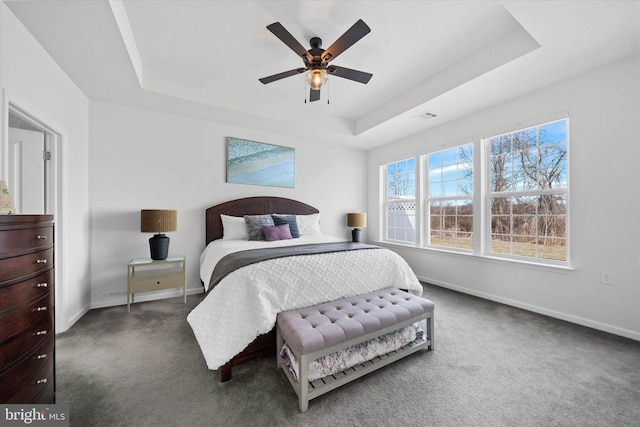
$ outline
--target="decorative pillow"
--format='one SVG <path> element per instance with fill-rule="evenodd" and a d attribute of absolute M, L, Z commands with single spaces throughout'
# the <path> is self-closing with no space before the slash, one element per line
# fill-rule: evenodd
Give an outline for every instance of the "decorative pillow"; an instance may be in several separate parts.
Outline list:
<path fill-rule="evenodd" d="M 292 235 L 290 231 L 289 224 L 280 224 L 282 225 L 268 226 L 264 226 L 263 229 L 264 234 L 267 241 L 285 240 L 292 239 Z"/>
<path fill-rule="evenodd" d="M 272 215 L 245 215 L 244 218 L 247 227 L 248 239 L 249 241 L 265 240 L 265 235 L 263 229 L 264 226 L 273 226 L 275 225 L 271 216 Z"/>
<path fill-rule="evenodd" d="M 279 225 L 288 224 L 292 238 L 299 238 L 300 236 L 299 230 L 296 219 L 296 215 L 285 215 L 273 214 L 272 217 L 275 225 Z"/>
<path fill-rule="evenodd" d="M 221 214 L 220 216 L 222 221 L 223 227 L 223 239 L 232 240 L 248 240 L 247 226 L 245 221 L 243 217 L 238 217 L 225 215 Z"/>
<path fill-rule="evenodd" d="M 313 235 L 320 235 L 322 234 L 319 223 L 320 219 L 320 213 L 305 215 L 296 215 L 296 219 L 299 231 L 300 236 Z"/>

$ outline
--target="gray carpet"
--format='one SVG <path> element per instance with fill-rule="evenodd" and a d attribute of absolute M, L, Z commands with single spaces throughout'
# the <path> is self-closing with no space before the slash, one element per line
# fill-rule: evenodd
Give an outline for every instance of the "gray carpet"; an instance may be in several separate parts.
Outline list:
<path fill-rule="evenodd" d="M 68 331 L 57 336 L 57 403 L 69 404 L 72 426 L 354 426 L 640 426 L 640 343 L 434 286 L 427 285 L 424 296 L 435 302 L 436 351 L 418 353 L 311 401 L 307 413 L 299 413 L 296 396 L 283 373 L 276 369 L 275 355 L 234 368 L 233 380 L 219 384 L 217 372 L 209 371 L 186 319 L 188 313 L 201 296 L 190 296 L 186 305 L 178 298 L 135 304 L 130 315 L 124 306 L 92 310 Z"/>

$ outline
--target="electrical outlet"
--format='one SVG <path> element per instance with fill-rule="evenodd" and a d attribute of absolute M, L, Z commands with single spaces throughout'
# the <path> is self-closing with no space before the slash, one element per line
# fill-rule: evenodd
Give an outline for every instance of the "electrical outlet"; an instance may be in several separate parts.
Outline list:
<path fill-rule="evenodd" d="M 128 293 L 125 291 L 109 291 L 111 292 L 106 292 L 102 295 L 105 297 L 115 297 L 124 296 Z"/>
<path fill-rule="evenodd" d="M 611 272 L 601 271 L 601 283 L 604 284 L 608 285 L 612 285 L 614 284 L 614 280 L 613 273 Z"/>

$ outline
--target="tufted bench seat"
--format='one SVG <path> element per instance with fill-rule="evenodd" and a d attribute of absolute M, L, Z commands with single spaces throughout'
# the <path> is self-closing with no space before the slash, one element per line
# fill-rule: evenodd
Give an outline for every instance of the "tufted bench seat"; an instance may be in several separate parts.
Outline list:
<path fill-rule="evenodd" d="M 285 312 L 278 314 L 276 325 L 277 347 L 279 352 L 285 343 L 296 357 L 298 381 L 278 357 L 278 365 L 283 369 L 299 398 L 299 405 L 302 412 L 307 410 L 309 400 L 314 398 L 421 349 L 433 349 L 433 319 L 434 303 L 428 300 L 394 288 L 389 288 L 370 293 Z M 422 320 L 426 320 L 426 337 L 415 341 L 396 351 L 343 371 L 338 375 L 331 375 L 311 382 L 307 380 L 309 362 L 319 358 L 398 330 Z"/>

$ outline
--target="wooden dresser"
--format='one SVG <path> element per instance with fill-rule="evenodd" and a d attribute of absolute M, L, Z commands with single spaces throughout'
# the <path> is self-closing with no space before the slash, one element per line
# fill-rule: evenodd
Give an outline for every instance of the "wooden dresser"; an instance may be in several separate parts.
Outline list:
<path fill-rule="evenodd" d="M 0 215 L 0 403 L 14 404 L 37 403 L 55 403 L 55 366 L 54 359 L 55 339 L 54 316 L 54 228 L 52 215 Z"/>

